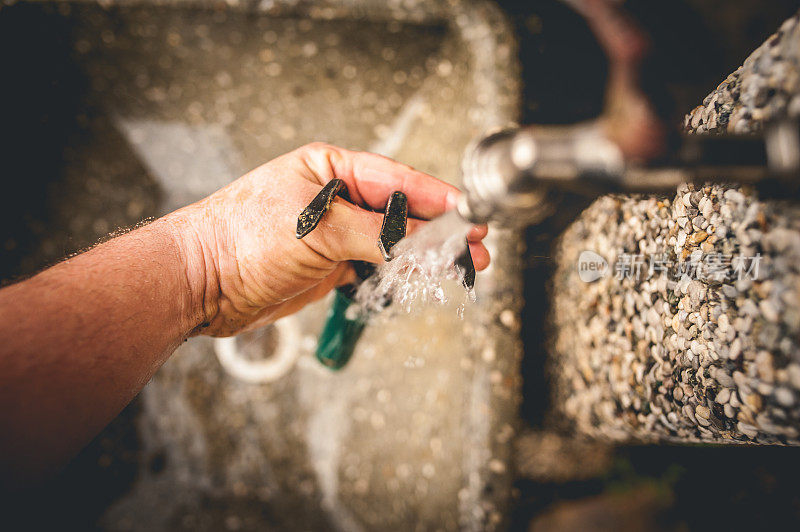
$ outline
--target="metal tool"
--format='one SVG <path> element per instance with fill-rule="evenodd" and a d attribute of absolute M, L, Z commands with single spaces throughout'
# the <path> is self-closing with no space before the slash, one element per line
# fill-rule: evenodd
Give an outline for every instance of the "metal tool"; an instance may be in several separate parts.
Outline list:
<path fill-rule="evenodd" d="M 351 284 L 336 288 L 333 303 L 329 311 L 317 345 L 316 356 L 321 363 L 332 369 L 339 369 L 347 364 L 366 323 L 358 313 L 347 312 L 353 305 L 353 299 L 357 285 Z M 296 233 L 296 238 L 301 239 L 316 228 L 324 215 L 329 209 L 334 199 L 338 195 L 349 198 L 345 182 L 340 179 L 333 179 L 325 185 L 315 197 L 305 208 L 298 217 Z M 357 277 L 362 281 L 368 277 L 375 268 L 368 263 L 353 260 L 354 267 Z"/>
<path fill-rule="evenodd" d="M 342 369 L 350 359 L 368 318 L 354 305 L 354 297 L 359 284 L 373 273 L 375 268 L 372 264 L 360 261 L 352 261 L 359 282 L 336 288 L 333 303 L 328 313 L 315 353 L 318 360 L 327 367 L 334 370 Z M 406 235 L 408 211 L 407 198 L 403 192 L 395 191 L 390 196 L 386 206 L 383 220 L 377 243 L 386 261 L 391 260 L 391 249 Z M 335 179 L 325 185 L 298 217 L 296 236 L 301 239 L 316 228 L 338 194 L 348 200 L 347 188 L 343 180 Z M 468 245 L 465 251 L 456 262 L 456 266 L 462 277 L 465 288 L 472 289 L 475 279 L 475 271 Z"/>
<path fill-rule="evenodd" d="M 396 191 L 391 194 L 387 204 L 381 229 L 378 240 L 378 243 L 383 255 L 385 261 L 391 260 L 390 249 L 406 235 L 407 225 L 407 196 L 402 192 Z"/>
<path fill-rule="evenodd" d="M 470 291 L 474 288 L 476 273 L 468 242 L 465 251 L 456 259 L 455 266 L 462 280 L 463 285 L 466 290 Z"/>
<path fill-rule="evenodd" d="M 333 179 L 325 185 L 322 189 L 301 213 L 298 218 L 296 233 L 296 238 L 301 239 L 315 229 L 324 215 L 330 207 L 334 198 L 343 190 L 347 190 L 345 182 L 340 179 Z"/>
<path fill-rule="evenodd" d="M 390 249 L 405 236 L 407 221 L 407 199 L 404 193 L 397 191 L 392 193 L 387 204 L 384 218 L 379 238 L 379 245 L 386 261 L 391 260 Z M 462 280 L 462 284 L 466 290 L 472 290 L 474 286 L 476 273 L 468 243 L 465 250 L 456 260 L 454 264 L 455 268 Z"/>

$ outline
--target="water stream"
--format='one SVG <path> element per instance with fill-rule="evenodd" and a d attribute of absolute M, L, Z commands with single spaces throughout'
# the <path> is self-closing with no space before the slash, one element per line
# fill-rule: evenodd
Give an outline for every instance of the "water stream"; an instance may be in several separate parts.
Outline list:
<path fill-rule="evenodd" d="M 443 304 L 451 299 L 453 291 L 447 286 L 463 282 L 463 272 L 456 268 L 455 262 L 466 249 L 465 239 L 472 225 L 461 218 L 455 209 L 433 220 L 411 235 L 401 240 L 391 251 L 392 260 L 379 266 L 374 274 L 362 283 L 357 291 L 355 299 L 364 315 L 370 315 L 380 311 L 390 302 L 394 308 L 409 312 L 417 305 L 433 302 Z M 461 316 L 467 300 L 475 301 L 474 289 L 466 294 L 465 300 L 458 311 Z"/>

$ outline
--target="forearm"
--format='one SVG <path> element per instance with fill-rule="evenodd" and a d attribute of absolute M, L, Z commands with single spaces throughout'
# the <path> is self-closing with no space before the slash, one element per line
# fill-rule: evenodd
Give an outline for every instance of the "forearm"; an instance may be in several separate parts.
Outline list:
<path fill-rule="evenodd" d="M 375 242 L 384 217 L 374 211 L 383 209 L 394 190 L 408 195 L 410 231 L 453 206 L 458 190 L 425 174 L 374 154 L 350 151 L 323 144 L 313 144 L 298 149 L 257 168 L 202 201 L 67 260 L 26 281 L 0 291 L 0 484 L 10 476 L 31 477 L 67 460 L 133 398 L 177 346 L 191 334 L 228 335 L 261 326 L 324 296 L 331 288 L 354 280 L 350 260 L 382 262 L 384 258 Z M 297 216 L 333 178 L 343 180 L 351 196 L 334 200 L 323 223 L 302 240 L 295 239 Z M 486 230 L 476 227 L 468 238 L 475 267 L 480 270 L 488 266 L 488 253 L 480 242 Z"/>
<path fill-rule="evenodd" d="M 179 214 L 163 218 L 60 263 L 30 279 L 0 290 L 0 405 L 0 476 L 34 476 L 68 459 L 122 409 L 133 398 L 177 346 L 205 319 L 203 311 L 204 279 L 189 278 L 202 270 L 202 258 L 186 251 L 181 232 L 191 231 Z"/>

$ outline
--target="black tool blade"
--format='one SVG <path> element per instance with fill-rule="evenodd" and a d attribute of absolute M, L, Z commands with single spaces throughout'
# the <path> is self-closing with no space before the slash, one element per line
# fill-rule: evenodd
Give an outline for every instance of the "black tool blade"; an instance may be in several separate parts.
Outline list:
<path fill-rule="evenodd" d="M 391 194 L 387 204 L 379 237 L 379 245 L 385 260 L 389 262 L 391 248 L 406 236 L 408 211 L 407 204 L 407 196 L 402 192 L 396 191 Z"/>
<path fill-rule="evenodd" d="M 456 260 L 455 265 L 457 270 L 462 277 L 462 284 L 467 290 L 471 290 L 474 288 L 476 273 L 468 243 L 465 250 Z"/>
<path fill-rule="evenodd" d="M 324 186 L 317 195 L 300 214 L 297 221 L 296 238 L 301 239 L 317 227 L 322 217 L 329 208 L 334 198 L 343 188 L 346 190 L 344 181 L 340 179 L 333 179 Z"/>

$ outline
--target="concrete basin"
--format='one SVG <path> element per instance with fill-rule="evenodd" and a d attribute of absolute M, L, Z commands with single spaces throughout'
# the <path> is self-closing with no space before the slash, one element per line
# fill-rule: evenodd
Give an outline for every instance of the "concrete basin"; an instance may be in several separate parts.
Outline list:
<path fill-rule="evenodd" d="M 37 244 L 21 255 L 21 269 L 31 268 L 90 244 L 107 233 L 198 199 L 259 164 L 309 141 L 321 141 L 382 153 L 458 185 L 460 157 L 467 143 L 481 132 L 517 119 L 518 79 L 513 34 L 495 6 L 484 2 L 319 2 L 313 6 L 288 0 L 255 2 L 137 2 L 19 3 L 0 12 L 18 34 L 58 58 L 37 67 L 60 82 L 61 131 L 47 149 L 61 157 L 47 189 L 48 213 L 34 230 Z M 133 443 L 102 434 L 94 445 L 100 458 L 86 468 L 112 468 L 126 455 L 137 472 L 101 512 L 100 526 L 110 529 L 423 529 L 489 529 L 503 525 L 510 493 L 511 441 L 515 433 L 521 348 L 518 335 L 521 286 L 519 236 L 495 228 L 489 241 L 494 265 L 477 279 L 478 302 L 459 319 L 454 304 L 380 318 L 366 330 L 350 364 L 341 372 L 329 372 L 312 357 L 328 300 L 247 337 L 225 345 L 206 338 L 190 339 L 163 367 L 116 426 L 132 426 Z M 275 379 L 252 376 L 279 351 L 289 362 Z M 21 65 L 21 80 L 30 66 Z"/>

